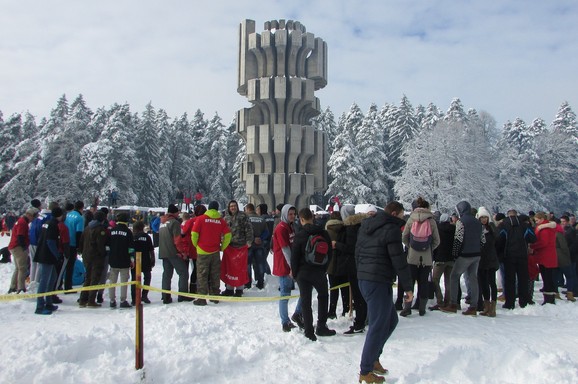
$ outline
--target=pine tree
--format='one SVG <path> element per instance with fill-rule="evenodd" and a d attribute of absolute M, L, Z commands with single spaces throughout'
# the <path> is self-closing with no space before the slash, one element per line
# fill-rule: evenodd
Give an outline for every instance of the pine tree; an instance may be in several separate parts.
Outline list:
<path fill-rule="evenodd" d="M 229 160 L 228 146 L 230 143 L 229 130 L 222 122 L 220 118 L 216 112 L 214 116 L 207 125 L 206 143 L 210 144 L 210 149 L 200 161 L 208 171 L 207 178 L 208 187 L 207 194 L 210 200 L 215 200 L 224 205 L 233 197 L 230 176 L 231 172 Z"/>
<path fill-rule="evenodd" d="M 556 115 L 554 120 L 551 125 L 553 131 L 561 131 L 568 134 L 573 136 L 574 138 L 578 139 L 578 126 L 577 122 L 576 115 L 573 111 L 568 102 L 564 101 L 561 105 Z"/>
<path fill-rule="evenodd" d="M 343 115 L 338 124 L 340 131 L 335 140 L 335 149 L 330 158 L 328 164 L 328 171 L 333 180 L 329 185 L 326 196 L 339 196 L 341 201 L 345 203 L 365 203 L 364 196 L 368 195 L 367 187 L 362 183 L 365 177 L 362 163 L 358 152 L 356 140 L 356 132 L 361 126 L 364 116 L 359 107 L 354 103 L 351 107 L 349 113 Z"/>
<path fill-rule="evenodd" d="M 194 137 L 194 133 L 190 124 L 186 113 L 173 122 L 173 133 L 175 141 L 175 156 L 174 160 L 175 186 L 189 196 L 193 195 L 199 182 L 198 179 L 199 167 L 196 155 L 197 150 Z"/>
<path fill-rule="evenodd" d="M 146 106 L 141 118 L 138 123 L 138 133 L 135 137 L 135 153 L 137 161 L 134 183 L 134 188 L 138 198 L 138 204 L 142 206 L 156 207 L 160 205 L 162 192 L 160 189 L 161 184 L 158 169 L 161 158 L 159 146 L 158 131 L 156 124 L 156 113 L 150 101 Z"/>

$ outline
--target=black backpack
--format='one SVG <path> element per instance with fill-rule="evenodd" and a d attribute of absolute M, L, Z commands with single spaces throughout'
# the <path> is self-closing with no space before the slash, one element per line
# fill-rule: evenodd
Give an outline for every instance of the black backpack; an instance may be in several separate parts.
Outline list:
<path fill-rule="evenodd" d="M 319 235 L 310 235 L 307 241 L 305 252 L 305 259 L 307 263 L 312 265 L 323 266 L 327 264 L 329 257 L 329 244 L 326 240 L 322 235 L 318 234 Z"/>

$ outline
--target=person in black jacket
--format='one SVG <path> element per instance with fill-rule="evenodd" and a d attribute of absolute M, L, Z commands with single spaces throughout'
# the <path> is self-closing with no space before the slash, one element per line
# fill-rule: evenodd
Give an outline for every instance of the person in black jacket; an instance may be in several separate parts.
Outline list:
<path fill-rule="evenodd" d="M 135 252 L 141 252 L 141 271 L 144 277 L 143 284 L 150 286 L 151 278 L 151 271 L 155 264 L 154 246 L 151 238 L 148 234 L 144 232 L 144 225 L 143 221 L 138 221 L 133 224 L 133 234 L 134 248 Z M 148 296 L 148 290 L 143 289 L 141 298 L 144 303 L 150 304 L 151 302 Z M 136 289 L 135 285 L 131 285 L 131 295 L 133 306 L 136 302 Z M 136 268 L 131 268 L 131 275 L 132 281 L 136 281 Z"/>
<path fill-rule="evenodd" d="M 51 219 L 42 225 L 42 230 L 39 241 L 37 250 L 34 257 L 34 262 L 38 262 L 39 284 L 37 290 L 38 294 L 46 293 L 54 286 L 57 278 L 55 265 L 59 260 L 63 259 L 63 255 L 58 248 L 60 233 L 58 225 L 64 218 L 64 213 L 61 208 L 56 207 L 51 210 Z M 49 315 L 59 307 L 53 304 L 53 295 L 47 295 L 46 297 L 42 296 L 37 298 L 36 314 Z"/>
<path fill-rule="evenodd" d="M 355 251 L 358 284 L 367 305 L 369 325 L 361 358 L 359 382 L 384 383 L 384 378 L 375 374 L 383 374 L 387 373 L 379 361 L 384 345 L 395 329 L 398 323 L 398 316 L 393 304 L 393 294 L 392 285 L 397 274 L 399 282 L 405 287 L 412 287 L 411 275 L 403 249 L 401 228 L 405 223 L 402 219 L 404 215 L 403 205 L 394 201 L 387 205 L 384 212 L 379 212 L 375 215 L 362 221 L 359 231 Z M 413 299 L 413 291 L 408 289 L 405 293 L 405 301 L 411 303 Z"/>
<path fill-rule="evenodd" d="M 480 315 L 484 316 L 495 317 L 496 313 L 497 290 L 496 277 L 496 272 L 499 268 L 498 256 L 495 248 L 496 228 L 494 224 L 491 220 L 491 215 L 485 207 L 480 207 L 476 216 L 482 224 L 485 239 L 485 243 L 481 250 L 481 257 L 478 269 L 478 277 L 480 292 L 478 303 L 478 311 L 481 311 Z"/>
<path fill-rule="evenodd" d="M 514 309 L 515 305 L 516 287 L 516 279 L 518 286 L 518 298 L 520 307 L 524 308 L 528 303 L 529 299 L 528 290 L 529 279 L 528 264 L 528 244 L 536 242 L 536 237 L 529 222 L 529 217 L 522 215 L 519 217 L 516 210 L 509 210 L 506 217 L 498 228 L 498 236 L 496 240 L 496 249 L 498 253 L 503 255 L 503 260 L 505 272 L 504 289 L 505 303 L 502 307 L 506 309 Z"/>
<path fill-rule="evenodd" d="M 296 233 L 292 246 L 291 259 L 291 271 L 298 284 L 301 298 L 301 305 L 305 336 L 313 341 L 317 340 L 316 336 L 332 336 L 336 334 L 336 330 L 332 330 L 327 327 L 328 302 L 327 269 L 327 263 L 323 265 L 317 265 L 311 264 L 306 261 L 305 252 L 309 237 L 312 235 L 321 235 L 326 240 L 328 249 L 328 256 L 330 260 L 332 254 L 331 241 L 328 232 L 313 223 L 313 214 L 309 208 L 304 208 L 299 211 L 299 218 L 302 229 Z M 315 288 L 318 294 L 318 317 L 317 326 L 314 333 L 313 326 L 312 303 L 312 288 Z"/>
<path fill-rule="evenodd" d="M 129 281 L 130 268 L 134 268 L 134 251 L 133 236 L 131 231 L 128 227 L 128 223 L 129 217 L 127 213 L 119 213 L 116 218 L 117 220 L 115 227 L 110 232 L 109 278 L 111 284 L 116 284 L 120 275 L 120 283 L 125 283 Z M 120 308 L 130 308 L 131 306 L 127 300 L 128 285 L 123 285 L 120 289 Z M 110 308 L 116 308 L 116 287 L 109 288 Z"/>
<path fill-rule="evenodd" d="M 433 256 L 434 262 L 434 266 L 432 274 L 432 278 L 435 290 L 436 304 L 428 308 L 431 310 L 438 310 L 442 307 L 450 304 L 450 276 L 454 263 L 454 259 L 452 255 L 453 240 L 455 235 L 455 224 L 452 223 L 449 215 L 445 213 L 441 215 L 438 225 L 438 231 L 440 239 L 440 244 L 434 251 Z M 440 281 L 443 274 L 444 280 L 444 295 L 441 290 Z"/>

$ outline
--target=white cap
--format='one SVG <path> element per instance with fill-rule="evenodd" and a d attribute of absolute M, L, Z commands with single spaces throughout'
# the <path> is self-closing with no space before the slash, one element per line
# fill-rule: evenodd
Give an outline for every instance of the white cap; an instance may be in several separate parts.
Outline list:
<path fill-rule="evenodd" d="M 355 212 L 356 214 L 360 213 L 364 213 L 377 212 L 377 211 L 376 207 L 372 204 L 359 204 L 355 206 Z"/>

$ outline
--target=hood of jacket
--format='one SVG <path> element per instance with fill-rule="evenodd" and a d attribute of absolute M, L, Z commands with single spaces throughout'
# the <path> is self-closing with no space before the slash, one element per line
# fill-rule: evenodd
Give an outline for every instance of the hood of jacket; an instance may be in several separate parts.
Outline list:
<path fill-rule="evenodd" d="M 288 217 L 289 210 L 292 208 L 295 209 L 295 208 L 293 205 L 289 204 L 285 204 L 282 209 L 281 212 L 281 218 L 280 216 L 281 221 L 286 223 L 289 224 Z"/>
<path fill-rule="evenodd" d="M 430 218 L 434 218 L 434 217 L 432 213 L 429 209 L 425 208 L 416 208 L 415 210 L 411 212 L 410 217 L 411 217 L 413 221 L 422 222 Z"/>
<path fill-rule="evenodd" d="M 381 211 L 375 215 L 367 219 L 364 223 L 364 226 L 359 230 L 364 230 L 367 235 L 371 235 L 384 226 L 388 224 L 393 224 L 397 225 L 401 228 L 405 223 L 405 221 L 397 217 L 391 215 Z"/>
<path fill-rule="evenodd" d="M 339 231 L 344 225 L 343 221 L 336 219 L 331 219 L 327 221 L 325 227 L 326 229 L 330 229 L 335 231 Z"/>
<path fill-rule="evenodd" d="M 471 206 L 469 202 L 465 201 L 461 201 L 456 205 L 456 209 L 458 213 L 459 217 L 461 217 L 466 214 L 471 214 Z"/>
<path fill-rule="evenodd" d="M 370 216 L 366 213 L 359 213 L 351 215 L 350 215 L 346 217 L 343 221 L 344 226 L 352 226 L 360 224 L 362 220 L 369 217 Z"/>

